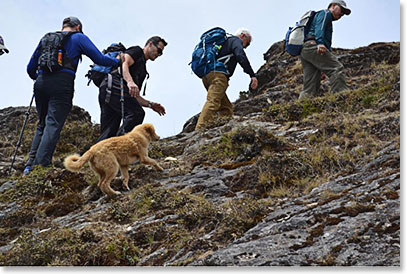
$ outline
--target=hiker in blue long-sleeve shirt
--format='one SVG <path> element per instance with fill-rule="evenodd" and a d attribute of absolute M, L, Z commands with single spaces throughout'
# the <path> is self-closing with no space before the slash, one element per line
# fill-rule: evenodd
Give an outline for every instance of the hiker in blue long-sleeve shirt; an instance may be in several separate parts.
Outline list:
<path fill-rule="evenodd" d="M 28 75 L 35 81 L 34 86 L 34 91 L 36 106 L 39 118 L 39 122 L 32 143 L 28 159 L 25 165 L 24 174 L 26 175 L 31 171 L 33 166 L 40 165 L 45 167 L 51 164 L 53 154 L 59 139 L 61 130 L 72 107 L 72 102 L 74 91 L 74 81 L 79 61 L 82 55 L 88 56 L 94 63 L 104 66 L 118 66 L 120 60 L 109 57 L 103 55 L 82 31 L 82 24 L 78 18 L 74 17 L 68 17 L 63 20 L 63 25 L 61 31 L 46 34 L 41 40 L 28 63 L 27 70 Z"/>
<path fill-rule="evenodd" d="M 347 89 L 346 81 L 344 73 L 344 67 L 339 61 L 336 56 L 331 53 L 332 35 L 333 29 L 332 22 L 340 19 L 344 14 L 348 15 L 352 12 L 347 7 L 345 1 L 341 0 L 334 0 L 329 4 L 328 9 L 319 11 L 315 15 L 301 52 L 301 61 L 303 66 L 304 76 L 304 87 L 299 97 L 301 99 L 314 97 L 319 95 L 319 91 L 321 78 L 321 73 L 323 73 L 329 77 L 331 89 L 331 93 L 338 92 Z"/>

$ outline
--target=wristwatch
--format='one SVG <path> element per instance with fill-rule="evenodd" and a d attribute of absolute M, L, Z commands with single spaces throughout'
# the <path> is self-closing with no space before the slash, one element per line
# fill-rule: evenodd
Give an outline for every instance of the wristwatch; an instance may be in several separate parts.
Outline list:
<path fill-rule="evenodd" d="M 152 102 L 149 102 L 148 105 L 149 108 L 152 108 L 153 105 Z"/>

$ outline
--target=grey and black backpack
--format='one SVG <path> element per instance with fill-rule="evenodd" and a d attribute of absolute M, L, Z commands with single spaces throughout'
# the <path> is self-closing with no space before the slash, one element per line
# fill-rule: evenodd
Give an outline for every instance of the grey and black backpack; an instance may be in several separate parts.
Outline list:
<path fill-rule="evenodd" d="M 66 39 L 75 32 L 64 32 L 59 31 L 55 32 L 51 32 L 44 35 L 40 42 L 40 55 L 38 61 L 38 66 L 40 70 L 52 72 L 58 71 L 63 68 L 67 68 L 75 71 L 75 66 L 72 61 L 67 55 L 64 46 Z"/>

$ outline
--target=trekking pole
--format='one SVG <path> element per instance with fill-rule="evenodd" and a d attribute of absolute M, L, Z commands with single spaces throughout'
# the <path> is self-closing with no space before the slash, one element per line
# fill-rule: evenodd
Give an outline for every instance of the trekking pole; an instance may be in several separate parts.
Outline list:
<path fill-rule="evenodd" d="M 30 101 L 29 107 L 25 114 L 26 117 L 25 118 L 23 125 L 21 129 L 20 134 L 18 141 L 16 145 L 16 149 L 15 149 L 11 164 L 8 173 L 8 175 L 10 175 L 13 167 L 18 149 L 21 144 L 22 139 L 24 130 L 28 120 L 30 113 L 32 105 L 35 96 L 34 93 L 31 99 L 31 103 Z"/>
<path fill-rule="evenodd" d="M 120 52 L 120 77 L 120 94 L 121 110 L 122 122 L 124 125 L 124 92 L 123 75 L 123 68 L 121 59 L 122 57 Z"/>

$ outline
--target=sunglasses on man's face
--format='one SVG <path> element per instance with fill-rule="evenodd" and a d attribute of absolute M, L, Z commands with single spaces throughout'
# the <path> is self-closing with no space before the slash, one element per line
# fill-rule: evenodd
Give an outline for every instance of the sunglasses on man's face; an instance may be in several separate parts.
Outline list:
<path fill-rule="evenodd" d="M 158 45 L 158 44 L 153 43 L 153 45 L 157 48 L 157 52 L 160 57 L 163 53 L 163 49 L 161 49 Z"/>

